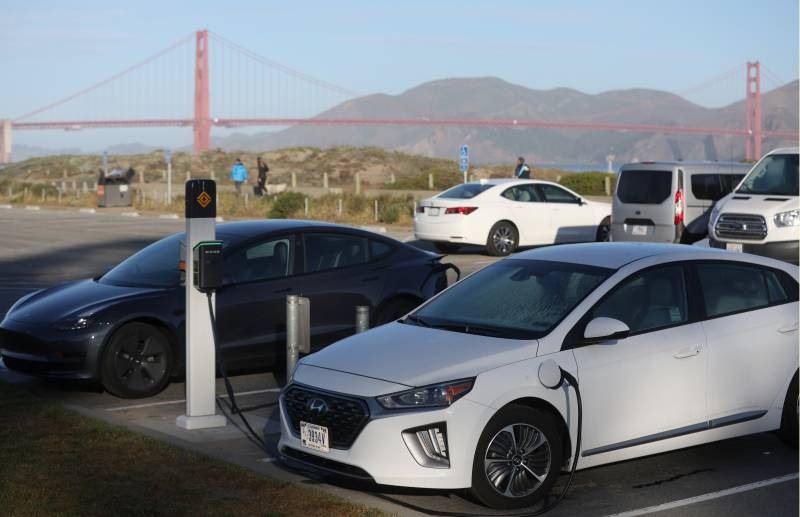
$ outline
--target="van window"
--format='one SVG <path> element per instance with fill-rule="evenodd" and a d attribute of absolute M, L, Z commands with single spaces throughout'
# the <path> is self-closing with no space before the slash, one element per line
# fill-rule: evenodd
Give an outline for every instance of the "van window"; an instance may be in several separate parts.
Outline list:
<path fill-rule="evenodd" d="M 800 195 L 800 173 L 798 169 L 798 154 L 778 154 L 765 157 L 747 176 L 737 192 L 741 194 L 770 195 L 785 195 L 796 196 Z"/>
<path fill-rule="evenodd" d="M 642 170 L 627 170 L 621 171 L 617 189 L 617 197 L 622 203 L 639 204 L 661 204 L 670 197 L 672 188 L 672 171 Z"/>
<path fill-rule="evenodd" d="M 496 185 L 491 184 L 466 183 L 455 186 L 440 194 L 436 197 L 450 199 L 471 199 Z"/>
<path fill-rule="evenodd" d="M 742 179 L 745 174 L 715 174 L 695 174 L 691 175 L 691 187 L 693 196 L 699 200 L 707 200 L 716 201 L 729 194 Z"/>

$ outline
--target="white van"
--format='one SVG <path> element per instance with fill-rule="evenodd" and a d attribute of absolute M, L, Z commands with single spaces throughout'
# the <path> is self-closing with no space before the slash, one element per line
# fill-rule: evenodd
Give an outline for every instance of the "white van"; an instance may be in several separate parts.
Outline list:
<path fill-rule="evenodd" d="M 798 245 L 800 241 L 800 172 L 798 168 L 798 148 L 783 148 L 774 150 L 761 158 L 734 191 L 716 204 L 710 216 L 708 230 L 710 246 L 772 257 L 798 264 Z"/>
<path fill-rule="evenodd" d="M 665 161 L 661 162 L 641 162 L 625 164 L 621 167 L 612 203 L 611 236 L 613 241 L 634 241 L 692 243 L 705 237 L 706 222 L 701 224 L 697 235 L 688 230 L 693 221 L 703 218 L 714 203 L 732 191 L 749 170 L 749 165 L 731 162 L 695 162 Z"/>

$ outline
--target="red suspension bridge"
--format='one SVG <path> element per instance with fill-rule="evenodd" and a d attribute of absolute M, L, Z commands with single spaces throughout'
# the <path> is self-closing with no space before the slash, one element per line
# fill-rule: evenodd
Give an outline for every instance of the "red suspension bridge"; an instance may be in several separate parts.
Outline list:
<path fill-rule="evenodd" d="M 648 102 L 612 112 L 591 114 L 591 120 L 561 119 L 557 120 L 446 118 L 346 118 L 325 116 L 323 111 L 359 95 L 355 92 L 316 78 L 280 64 L 242 47 L 213 32 L 201 30 L 180 40 L 147 59 L 89 87 L 13 119 L 0 120 L 0 164 L 11 161 L 12 130 L 78 130 L 96 128 L 190 127 L 194 130 L 193 146 L 195 153 L 209 150 L 211 127 L 280 126 L 309 125 L 324 126 L 439 126 L 571 129 L 587 131 L 599 131 L 736 136 L 745 138 L 745 158 L 750 159 L 761 157 L 763 137 L 797 141 L 798 133 L 761 130 L 761 65 L 758 61 L 746 63 L 746 106 L 742 128 L 699 127 L 681 125 L 627 124 L 597 121 L 596 119 L 636 109 L 648 109 Z M 120 117 L 104 118 L 104 100 L 114 105 Z M 242 76 L 236 88 L 222 80 L 231 75 L 231 71 Z M 731 77 L 739 71 L 738 67 L 717 78 Z M 226 113 L 226 117 L 214 117 L 212 113 Z M 265 113 L 269 116 L 252 117 L 253 113 Z M 210 59 L 214 64 L 215 76 L 211 74 Z M 152 117 L 154 111 L 163 115 Z M 712 79 L 699 87 L 708 86 Z"/>

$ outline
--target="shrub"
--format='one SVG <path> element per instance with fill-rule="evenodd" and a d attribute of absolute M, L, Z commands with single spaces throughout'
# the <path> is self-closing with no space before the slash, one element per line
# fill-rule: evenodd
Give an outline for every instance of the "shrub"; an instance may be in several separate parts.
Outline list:
<path fill-rule="evenodd" d="M 616 175 L 612 174 L 597 172 L 580 173 L 570 174 L 561 178 L 560 183 L 566 187 L 582 195 L 606 195 L 605 188 L 605 177 L 610 178 L 610 186 L 612 193 L 613 191 L 616 179 Z"/>
<path fill-rule="evenodd" d="M 285 219 L 291 217 L 296 213 L 304 208 L 304 201 L 305 197 L 303 194 L 295 192 L 286 192 L 276 196 L 274 203 L 268 213 L 268 218 L 277 219 Z"/>

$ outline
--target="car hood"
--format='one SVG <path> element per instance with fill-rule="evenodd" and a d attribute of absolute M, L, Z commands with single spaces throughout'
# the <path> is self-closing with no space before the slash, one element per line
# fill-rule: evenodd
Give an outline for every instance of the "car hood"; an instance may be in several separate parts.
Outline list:
<path fill-rule="evenodd" d="M 65 318 L 101 310 L 110 304 L 145 293 L 158 291 L 161 289 L 138 287 L 129 287 L 104 284 L 88 279 L 65 284 L 35 292 L 21 302 L 12 307 L 6 317 L 12 320 L 28 323 L 53 323 Z"/>
<path fill-rule="evenodd" d="M 771 195 L 749 194 L 731 193 L 717 203 L 720 206 L 719 213 L 734 213 L 760 215 L 764 216 L 768 220 L 775 214 L 795 209 L 800 205 L 800 200 L 797 196 L 785 195 Z"/>
<path fill-rule="evenodd" d="M 488 370 L 535 356 L 539 342 L 489 337 L 435 329 L 408 324 L 393 322 L 347 338 L 325 348 L 303 359 L 302 364 L 346 372 L 402 385 L 418 387 L 440 382 L 475 376 Z"/>

